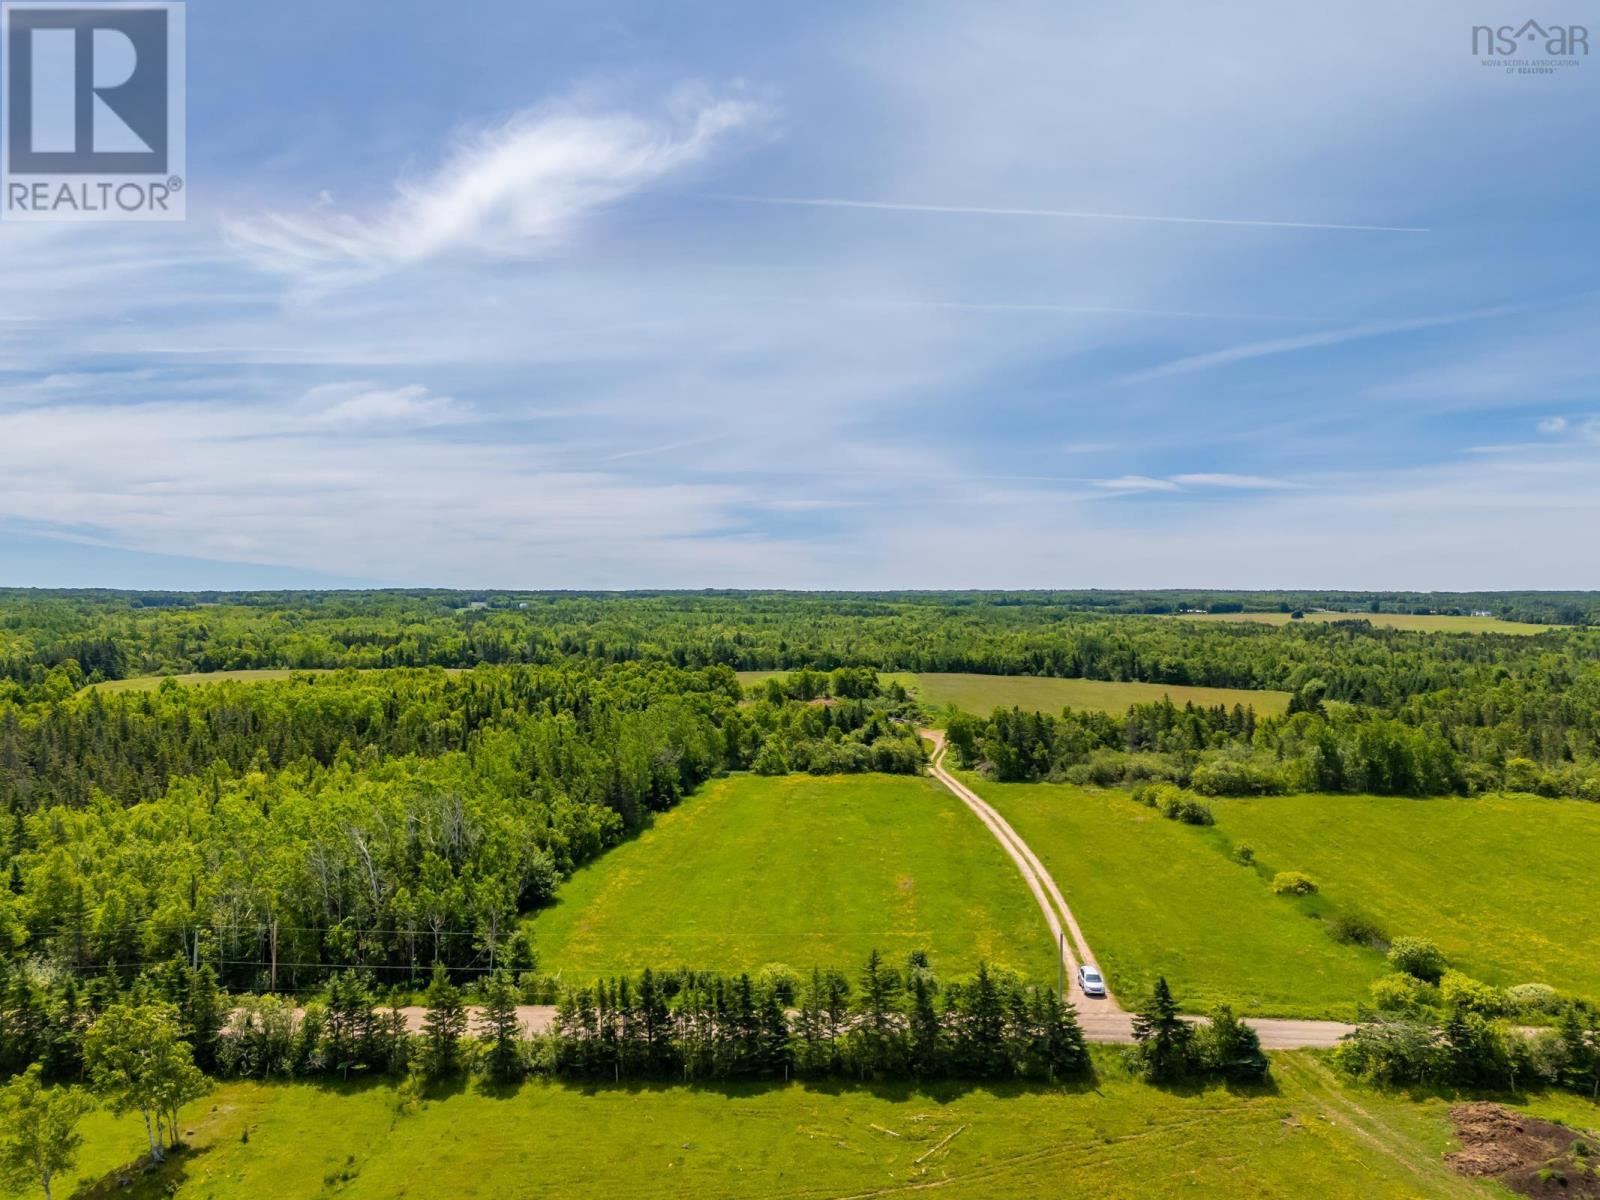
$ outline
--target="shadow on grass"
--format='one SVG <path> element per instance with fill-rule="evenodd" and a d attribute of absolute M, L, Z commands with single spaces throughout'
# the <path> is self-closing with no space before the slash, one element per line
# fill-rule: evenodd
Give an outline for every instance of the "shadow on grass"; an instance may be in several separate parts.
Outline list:
<path fill-rule="evenodd" d="M 72 1193 L 71 1200 L 108 1200 L 111 1196 L 126 1200 L 155 1200 L 174 1195 L 189 1178 L 191 1166 L 211 1150 L 209 1146 L 192 1147 L 185 1146 L 169 1151 L 166 1160 L 159 1164 L 151 1164 L 146 1154 L 130 1164 L 113 1170 L 98 1180 L 82 1185 Z"/>
<path fill-rule="evenodd" d="M 1092 1074 L 1051 1084 L 1039 1081 L 965 1080 L 875 1081 L 833 1077 L 807 1077 L 761 1080 L 660 1079 L 580 1080 L 539 1076 L 529 1081 L 587 1096 L 610 1094 L 642 1095 L 687 1092 L 730 1099 L 745 1098 L 798 1089 L 819 1096 L 867 1095 L 889 1103 L 925 1102 L 952 1103 L 979 1092 L 1002 1099 L 1034 1095 L 1082 1095 L 1099 1093 L 1098 1077 Z M 494 1085 L 480 1088 L 488 1095 L 509 1097 L 515 1095 L 521 1085 Z"/>

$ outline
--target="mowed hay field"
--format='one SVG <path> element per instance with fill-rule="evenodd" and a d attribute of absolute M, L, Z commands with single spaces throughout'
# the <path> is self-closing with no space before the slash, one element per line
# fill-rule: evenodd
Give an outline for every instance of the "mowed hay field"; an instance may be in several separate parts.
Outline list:
<path fill-rule="evenodd" d="M 1310 1054 L 1275 1054 L 1273 1084 L 1263 1089 L 1164 1090 L 1124 1080 L 1111 1053 L 1099 1052 L 1096 1084 L 1067 1090 L 727 1085 L 719 1088 L 533 1084 L 498 1094 L 469 1087 L 401 1113 L 393 1085 L 227 1083 L 183 1112 L 193 1147 L 155 1174 L 131 1173 L 132 1187 L 117 1187 L 117 1170 L 134 1163 L 145 1137 L 138 1119 L 90 1115 L 79 1170 L 56 1182 L 56 1196 L 115 1195 L 131 1199 L 242 1200 L 334 1196 L 357 1200 L 456 1200 L 513 1197 L 823 1197 L 913 1194 L 930 1189 L 958 1200 L 1020 1200 L 1048 1194 L 1135 1199 L 1166 1195 L 1348 1198 L 1483 1197 L 1507 1194 L 1453 1174 L 1441 1159 L 1451 1145 L 1445 1100 L 1412 1100 L 1344 1086 Z M 1531 1096 L 1526 1111 L 1592 1128 L 1600 1124 L 1600 1108 L 1571 1096 Z"/>
<path fill-rule="evenodd" d="M 1391 933 L 1431 938 L 1462 970 L 1500 986 L 1535 981 L 1600 999 L 1600 930 L 1588 901 L 1600 835 L 1600 806 L 1528 797 L 1411 799 L 1314 795 L 1212 802 L 1219 824 L 1208 830 L 1165 820 L 1120 792 L 1047 785 L 1004 785 L 969 780 L 1015 827 L 1051 870 L 1114 987 L 1126 1002 L 1136 1001 L 1164 974 L 1188 1009 L 1198 1010 L 1222 1000 L 1259 1015 L 1349 1018 L 1386 965 L 1378 951 L 1336 943 L 1320 918 L 1354 910 L 1376 917 Z M 1301 869 L 1319 883 L 1320 895 L 1300 900 L 1272 894 L 1271 873 Z M 1240 840 L 1253 847 L 1258 866 L 1234 864 L 1228 852 Z"/>
<path fill-rule="evenodd" d="M 1248 1014 L 1349 1018 L 1371 982 L 1386 970 L 1381 956 L 1374 951 L 1338 944 L 1294 901 L 1275 896 L 1254 870 L 1233 864 L 1206 831 L 1170 821 L 1131 800 L 1127 792 L 1042 784 L 995 784 L 968 776 L 966 781 L 1005 816 L 1053 875 L 1112 987 L 1126 1007 L 1138 1004 L 1163 974 L 1187 1011 L 1202 1011 L 1223 1001 Z"/>
<path fill-rule="evenodd" d="M 1532 635 L 1561 627 L 1501 620 L 1501 618 L 1452 615 L 1340 612 L 1305 612 L 1301 622 L 1329 622 L 1349 620 L 1366 620 L 1375 626 L 1405 631 Z M 1182 614 L 1158 619 L 1216 622 L 1252 622 L 1282 626 L 1294 621 L 1290 613 L 1216 613 Z"/>
<path fill-rule="evenodd" d="M 531 919 L 542 969 L 573 978 L 636 972 L 646 966 L 752 971 L 777 962 L 803 972 L 817 966 L 855 970 L 875 946 L 898 966 L 912 950 L 927 950 L 937 971 L 965 975 L 982 959 L 1054 984 L 1056 967 L 1047 926 L 1016 869 L 984 826 L 948 791 L 927 778 L 881 775 L 764 777 L 739 775 L 717 780 L 657 819 L 650 829 L 580 870 L 560 889 L 555 904 Z"/>
<path fill-rule="evenodd" d="M 1230 839 L 1249 843 L 1266 870 L 1303 869 L 1318 882 L 1323 898 L 1338 909 L 1359 909 L 1377 916 L 1393 935 L 1420 935 L 1432 939 L 1459 969 L 1501 987 L 1536 981 L 1600 1001 L 1600 899 L 1596 898 L 1596 872 L 1600 867 L 1600 804 L 1526 796 L 1446 797 L 1425 800 L 1337 795 L 1220 801 L 1215 806 L 1219 828 Z"/>
<path fill-rule="evenodd" d="M 926 705 L 935 710 L 951 705 L 968 712 L 986 716 L 997 708 L 1016 708 L 1057 713 L 1066 708 L 1122 714 L 1133 703 L 1158 702 L 1169 696 L 1174 704 L 1218 705 L 1254 707 L 1258 714 L 1280 714 L 1286 710 L 1291 696 L 1284 692 L 1061 678 L 950 673 L 893 673 L 879 673 L 882 681 L 896 680 Z M 747 688 L 788 672 L 741 672 L 738 676 Z"/>

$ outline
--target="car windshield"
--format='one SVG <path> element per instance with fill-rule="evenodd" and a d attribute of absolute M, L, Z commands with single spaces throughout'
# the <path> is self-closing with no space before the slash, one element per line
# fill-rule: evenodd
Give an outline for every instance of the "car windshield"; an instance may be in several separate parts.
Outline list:
<path fill-rule="evenodd" d="M 1094 972 L 1090 971 L 1085 973 L 1085 978 L 1088 982 L 1092 982 L 1096 983 L 1100 982 L 1100 976 Z"/>

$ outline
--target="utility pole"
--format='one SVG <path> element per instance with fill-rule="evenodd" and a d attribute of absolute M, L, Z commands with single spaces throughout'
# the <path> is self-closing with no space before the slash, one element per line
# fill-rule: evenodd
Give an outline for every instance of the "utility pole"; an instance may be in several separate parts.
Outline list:
<path fill-rule="evenodd" d="M 274 917 L 271 922 L 270 929 L 270 990 L 275 993 L 277 989 L 276 978 L 278 921 Z"/>
<path fill-rule="evenodd" d="M 1065 935 L 1063 930 L 1058 936 L 1058 994 L 1064 1001 L 1066 998 L 1065 969 L 1066 960 L 1065 949 Z"/>

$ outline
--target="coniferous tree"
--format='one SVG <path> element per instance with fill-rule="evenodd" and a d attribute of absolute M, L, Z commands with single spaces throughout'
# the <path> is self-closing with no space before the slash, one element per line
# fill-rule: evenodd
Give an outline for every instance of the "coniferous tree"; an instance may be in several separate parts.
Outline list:
<path fill-rule="evenodd" d="M 455 1074 L 461 1068 L 461 1042 L 467 1031 L 467 1015 L 460 990 L 450 980 L 443 966 L 435 965 L 425 997 L 424 1038 L 427 1068 L 435 1077 Z"/>
<path fill-rule="evenodd" d="M 1168 1082 L 1181 1078 L 1190 1070 L 1193 1060 L 1193 1027 L 1179 1016 L 1179 1010 L 1164 976 L 1158 979 L 1149 1001 L 1133 1017 L 1133 1029 L 1136 1045 L 1131 1053 L 1131 1060 L 1137 1071 L 1150 1082 Z"/>
<path fill-rule="evenodd" d="M 1032 1039 L 1031 1054 L 1032 1074 L 1050 1081 L 1082 1075 L 1089 1069 L 1090 1059 L 1083 1032 L 1072 1005 L 1063 1001 L 1050 989 L 1035 989 L 1031 1011 Z"/>
<path fill-rule="evenodd" d="M 942 1024 L 934 1004 L 934 985 L 924 972 L 918 972 L 912 977 L 908 1018 L 908 1063 L 914 1075 L 923 1080 L 941 1077 L 946 1069 L 945 1054 L 945 1038 Z"/>
<path fill-rule="evenodd" d="M 482 1009 L 479 1019 L 479 1033 L 487 1048 L 484 1065 L 490 1077 L 499 1083 L 513 1082 L 523 1073 L 522 1041 L 517 1009 L 519 996 L 509 971 L 502 969 L 495 972 L 485 984 Z"/>
<path fill-rule="evenodd" d="M 874 948 L 861 972 L 857 1027 L 854 1032 L 861 1072 L 877 1075 L 889 1073 L 903 1059 L 903 1024 L 898 1002 L 902 984 L 897 972 L 884 964 L 880 953 Z"/>

